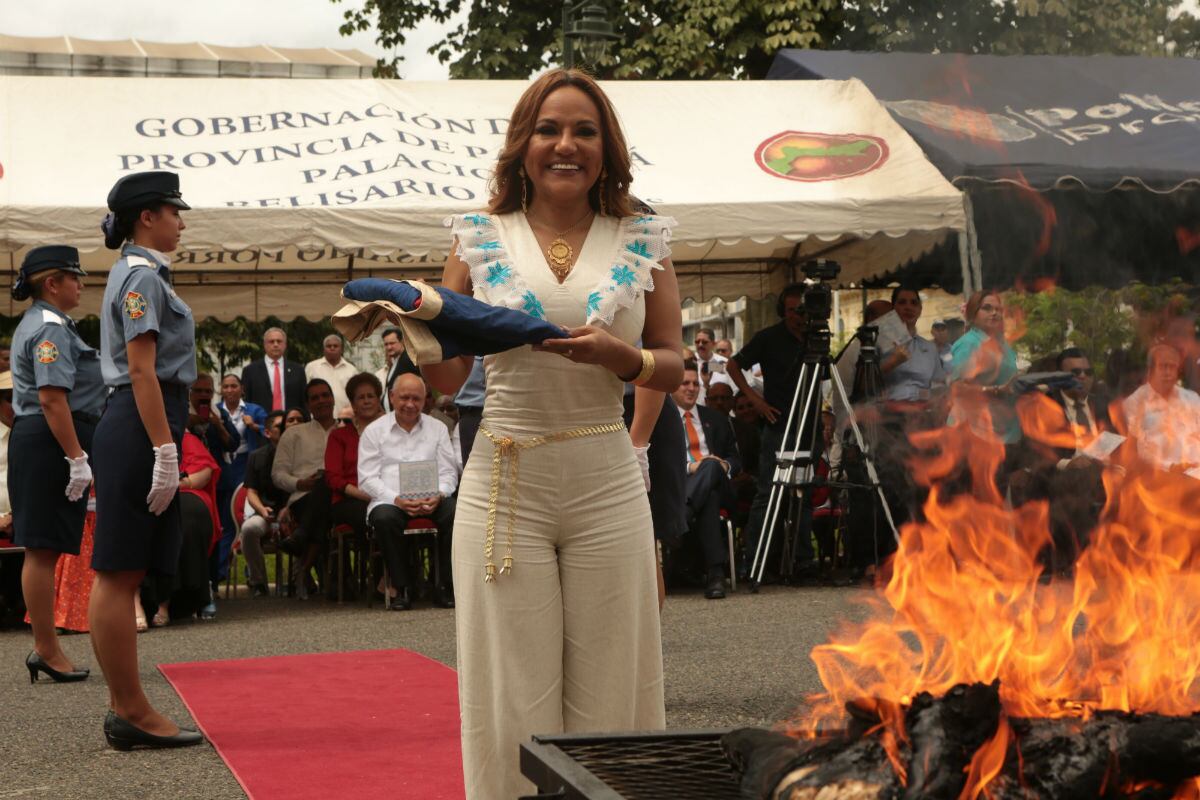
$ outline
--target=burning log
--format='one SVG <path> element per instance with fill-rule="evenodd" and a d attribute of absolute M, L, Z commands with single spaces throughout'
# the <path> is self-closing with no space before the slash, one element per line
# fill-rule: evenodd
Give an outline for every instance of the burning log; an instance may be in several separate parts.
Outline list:
<path fill-rule="evenodd" d="M 1200 773 L 1200 715 L 1181 717 L 1101 711 L 1089 719 L 1003 719 L 997 684 L 958 685 L 941 698 L 919 694 L 903 712 L 905 739 L 895 739 L 889 727 L 862 702 L 850 705 L 851 723 L 842 737 L 799 739 L 780 733 L 746 728 L 729 733 L 721 744 L 741 777 L 743 797 L 767 800 L 895 800 L 975 798 L 984 788 L 991 800 L 1065 800 L 1079 798 L 1180 798 L 1180 789 Z M 994 768 L 982 766 L 994 748 Z"/>

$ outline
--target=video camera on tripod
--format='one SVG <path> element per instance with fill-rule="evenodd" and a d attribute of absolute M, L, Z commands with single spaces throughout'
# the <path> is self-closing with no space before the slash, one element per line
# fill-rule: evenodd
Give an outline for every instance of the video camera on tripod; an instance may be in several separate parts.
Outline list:
<path fill-rule="evenodd" d="M 833 291 L 830 283 L 838 277 L 842 268 L 836 261 L 819 259 L 806 262 L 801 268 L 808 281 L 802 297 L 802 305 L 806 320 L 804 343 L 796 357 L 799 364 L 798 378 L 775 463 L 771 493 L 750 572 L 750 586 L 755 592 L 762 579 L 776 526 L 782 513 L 787 533 L 782 552 L 785 576 L 790 573 L 793 551 L 797 548 L 800 536 L 809 535 L 802 527 L 805 497 L 812 487 L 823 483 L 815 474 L 822 447 L 820 412 L 823 380 L 829 379 L 845 407 L 850 410 L 849 423 L 865 461 L 871 484 L 883 502 L 885 514 L 895 536 L 895 526 L 879 483 L 877 473 L 856 420 L 844 385 L 836 370 L 831 370 L 829 321 L 833 310 Z M 863 326 L 856 335 L 865 348 L 874 354 L 877 329 Z"/>

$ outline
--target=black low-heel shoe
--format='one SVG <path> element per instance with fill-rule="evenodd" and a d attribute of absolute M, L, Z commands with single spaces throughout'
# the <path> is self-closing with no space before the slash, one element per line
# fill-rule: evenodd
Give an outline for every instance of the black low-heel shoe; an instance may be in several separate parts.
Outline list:
<path fill-rule="evenodd" d="M 32 651 L 27 657 L 25 663 L 30 675 L 31 683 L 36 683 L 38 679 L 38 672 L 44 672 L 55 682 L 77 682 L 86 679 L 91 672 L 87 668 L 68 671 L 58 671 L 48 665 L 36 651 Z"/>
<path fill-rule="evenodd" d="M 159 736 L 142 730 L 109 710 L 104 721 L 104 733 L 109 746 L 118 751 L 129 751 L 135 747 L 158 748 L 171 748 L 184 747 L 203 743 L 203 736 L 197 731 L 181 728 L 179 732 L 172 736 Z"/>

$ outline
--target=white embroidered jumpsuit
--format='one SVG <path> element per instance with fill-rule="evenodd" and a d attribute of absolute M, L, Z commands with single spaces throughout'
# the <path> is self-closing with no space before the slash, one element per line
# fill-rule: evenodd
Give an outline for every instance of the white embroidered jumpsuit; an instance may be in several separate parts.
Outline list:
<path fill-rule="evenodd" d="M 485 543 L 495 447 L 481 431 L 461 481 L 454 529 L 453 560 L 464 775 L 468 800 L 507 800 L 533 793 L 533 785 L 519 774 L 519 745 L 534 734 L 662 729 L 665 723 L 661 649 L 653 538 L 648 500 L 627 431 L 622 429 L 522 449 L 503 466 L 517 471 L 516 518 L 511 548 L 512 570 L 485 584 Z M 555 279 L 523 214 L 496 215 L 477 213 L 450 219 L 478 300 L 523 310 L 559 325 L 601 324 L 629 344 L 640 338 L 645 314 L 643 291 L 652 290 L 652 272 L 667 255 L 671 220 L 663 217 L 596 218 L 572 270 L 561 286 Z M 520 442 L 544 435 L 621 422 L 623 384 L 610 370 L 524 347 L 486 358 L 487 391 L 482 426 L 493 434 Z M 513 486 L 510 472 L 494 505 L 494 564 L 503 564 Z"/>

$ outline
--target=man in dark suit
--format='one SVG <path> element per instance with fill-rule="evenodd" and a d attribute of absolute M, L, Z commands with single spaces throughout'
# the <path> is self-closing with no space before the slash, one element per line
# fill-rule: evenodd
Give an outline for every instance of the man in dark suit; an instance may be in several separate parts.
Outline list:
<path fill-rule="evenodd" d="M 1061 446 L 1036 445 L 1030 483 L 1031 487 L 1043 487 L 1050 505 L 1050 527 L 1053 540 L 1050 552 L 1045 555 L 1047 568 L 1058 573 L 1070 572 L 1078 554 L 1087 544 L 1090 532 L 1096 525 L 1105 500 L 1105 492 L 1102 480 L 1103 464 L 1082 452 L 1100 432 L 1112 429 L 1107 402 L 1093 394 L 1095 380 L 1093 368 L 1086 352 L 1074 346 L 1061 352 L 1056 361 L 1057 370 L 1074 374 L 1077 385 L 1070 389 L 1052 391 L 1049 396 L 1062 414 L 1061 424 L 1052 427 L 1074 434 L 1075 447 L 1066 446 L 1066 441 L 1057 442 Z"/>
<path fill-rule="evenodd" d="M 708 599 L 723 599 L 726 569 L 733 567 L 728 562 L 728 550 L 722 536 L 720 513 L 722 507 L 732 507 L 734 500 L 730 476 L 740 471 L 740 460 L 735 439 L 728 416 L 697 404 L 701 381 L 696 362 L 688 359 L 684 364 L 684 375 L 682 383 L 672 396 L 678 408 L 685 431 L 687 448 L 687 468 L 686 491 L 690 533 L 694 535 L 701 547 L 706 568 L 705 595 Z"/>
<path fill-rule="evenodd" d="M 245 367 L 241 377 L 245 402 L 258 405 L 268 411 L 283 410 L 293 407 L 306 408 L 305 388 L 306 382 L 304 366 L 285 357 L 287 340 L 285 332 L 275 326 L 266 331 L 263 338 L 264 358 L 252 362 Z"/>
<path fill-rule="evenodd" d="M 420 370 L 412 361 L 404 347 L 402 330 L 397 327 L 391 327 L 384 330 L 381 336 L 386 356 L 386 365 L 375 373 L 383 387 L 384 397 L 382 401 L 383 408 L 389 412 L 395 410 L 390 407 L 390 394 L 392 386 L 399 375 L 408 373 L 415 374 L 420 378 Z"/>

